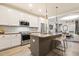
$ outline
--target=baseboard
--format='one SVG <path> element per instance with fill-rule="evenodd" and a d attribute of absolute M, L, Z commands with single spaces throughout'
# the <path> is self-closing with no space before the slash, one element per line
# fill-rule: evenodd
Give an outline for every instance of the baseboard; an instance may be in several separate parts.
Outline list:
<path fill-rule="evenodd" d="M 0 52 L 10 49 L 21 46 L 22 45 L 18 45 L 16 46 L 10 47 L 0 50 Z"/>

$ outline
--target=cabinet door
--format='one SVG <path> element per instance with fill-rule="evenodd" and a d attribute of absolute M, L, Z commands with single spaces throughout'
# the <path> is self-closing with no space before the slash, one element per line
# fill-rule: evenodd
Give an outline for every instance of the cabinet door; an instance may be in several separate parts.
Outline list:
<path fill-rule="evenodd" d="M 21 35 L 19 34 L 13 34 L 15 35 L 11 35 L 11 44 L 12 46 L 16 46 L 21 44 Z"/>
<path fill-rule="evenodd" d="M 9 19 L 8 23 L 10 23 L 8 25 L 18 26 L 19 24 L 19 12 L 15 10 L 12 10 L 8 12 L 9 17 L 8 21 Z"/>
<path fill-rule="evenodd" d="M 18 20 L 19 17 L 20 12 L 19 14 L 19 12 L 13 9 L 8 8 L 3 6 L 0 6 L 0 25 L 11 25 L 9 26 L 14 25 L 19 25 L 19 18 Z"/>
<path fill-rule="evenodd" d="M 8 11 L 5 7 L 1 6 L 0 7 L 0 25 L 8 25 L 8 17 L 9 19 Z"/>
<path fill-rule="evenodd" d="M 8 37 L 10 36 L 6 35 L 0 35 L 0 50 L 5 49 L 11 47 L 11 42 L 9 38 Z"/>
<path fill-rule="evenodd" d="M 37 17 L 33 16 L 30 16 L 30 27 L 38 27 L 39 24 L 38 21 Z"/>

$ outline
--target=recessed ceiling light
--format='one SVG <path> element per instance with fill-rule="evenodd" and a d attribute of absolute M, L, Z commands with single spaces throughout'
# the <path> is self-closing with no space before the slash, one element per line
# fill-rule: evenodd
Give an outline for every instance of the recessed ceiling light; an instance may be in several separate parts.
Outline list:
<path fill-rule="evenodd" d="M 32 4 L 28 4 L 29 7 L 32 7 Z"/>
<path fill-rule="evenodd" d="M 9 12 L 13 10 L 12 9 L 8 9 Z"/>

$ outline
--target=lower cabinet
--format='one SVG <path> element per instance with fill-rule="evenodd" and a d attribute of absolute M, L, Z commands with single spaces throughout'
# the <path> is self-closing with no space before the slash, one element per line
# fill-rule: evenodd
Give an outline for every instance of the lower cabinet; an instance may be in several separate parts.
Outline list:
<path fill-rule="evenodd" d="M 11 39 L 12 37 L 11 42 L 11 46 L 16 46 L 21 44 L 21 35 L 17 34 L 15 35 L 11 35 Z"/>
<path fill-rule="evenodd" d="M 11 46 L 10 39 L 9 41 L 8 35 L 0 35 L 0 50 L 7 48 L 9 48 Z M 7 38 L 8 38 L 8 39 L 7 40 Z"/>
<path fill-rule="evenodd" d="M 21 35 L 19 34 L 12 34 L 10 35 L 0 35 L 0 50 L 6 49 L 12 47 L 16 46 L 21 44 Z"/>

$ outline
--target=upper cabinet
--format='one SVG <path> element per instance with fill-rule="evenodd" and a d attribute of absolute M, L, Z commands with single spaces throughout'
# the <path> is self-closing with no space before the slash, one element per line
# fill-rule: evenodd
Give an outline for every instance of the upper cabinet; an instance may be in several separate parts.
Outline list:
<path fill-rule="evenodd" d="M 31 27 L 38 27 L 39 23 L 38 19 L 40 19 L 36 16 L 34 16 L 30 14 L 19 11 L 15 9 L 13 9 L 0 5 L 0 25 L 4 25 L 15 26 L 19 26 L 19 22 L 23 20 L 26 21 L 28 21 L 30 25 L 28 26 Z"/>
<path fill-rule="evenodd" d="M 39 23 L 38 17 L 37 17 L 30 15 L 30 20 L 29 18 L 30 22 L 30 27 L 38 27 Z"/>
<path fill-rule="evenodd" d="M 18 20 L 18 16 L 17 18 L 18 14 L 17 11 L 13 10 L 3 6 L 0 6 L 0 25 L 19 25 Z"/>
<path fill-rule="evenodd" d="M 38 17 L 36 16 L 34 16 L 30 14 L 24 13 L 20 13 L 19 21 L 24 21 L 29 22 L 29 27 L 38 27 Z"/>

